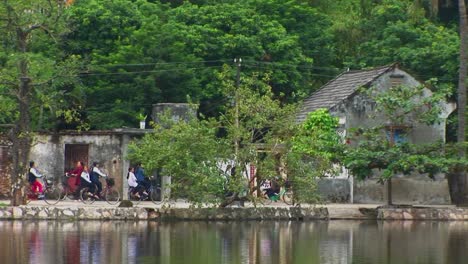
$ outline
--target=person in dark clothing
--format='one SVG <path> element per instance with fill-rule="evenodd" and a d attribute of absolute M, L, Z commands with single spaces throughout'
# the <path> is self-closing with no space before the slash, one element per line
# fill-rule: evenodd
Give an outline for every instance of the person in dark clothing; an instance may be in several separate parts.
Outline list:
<path fill-rule="evenodd" d="M 143 190 L 148 190 L 150 186 L 150 182 L 149 182 L 148 178 L 145 177 L 144 170 L 141 163 L 139 163 L 136 165 L 135 174 L 138 185 L 142 186 L 145 189 Z"/>
<path fill-rule="evenodd" d="M 276 180 L 273 179 L 269 181 L 269 188 L 266 188 L 265 190 L 265 194 L 270 198 L 274 196 L 279 194 L 280 190 L 280 186 Z"/>
<path fill-rule="evenodd" d="M 100 171 L 98 162 L 93 162 L 92 167 L 90 171 L 90 178 L 91 182 L 95 184 L 97 186 L 98 190 L 98 195 L 100 195 L 102 191 L 102 184 L 99 179 L 99 177 L 103 177 L 106 178 L 107 176 L 107 175 Z"/>

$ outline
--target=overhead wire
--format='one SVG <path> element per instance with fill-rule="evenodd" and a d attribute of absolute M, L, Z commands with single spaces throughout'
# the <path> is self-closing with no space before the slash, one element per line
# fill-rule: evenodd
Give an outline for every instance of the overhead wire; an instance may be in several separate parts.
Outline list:
<path fill-rule="evenodd" d="M 336 72 L 336 74 L 330 74 L 307 72 L 302 72 L 299 74 L 310 76 L 316 76 L 332 78 L 336 77 L 338 74 L 346 71 L 346 69 L 341 69 L 333 67 L 327 67 L 308 65 L 294 64 L 279 62 L 270 62 L 246 59 L 242 62 L 242 66 L 251 68 L 268 69 L 272 68 L 268 66 L 277 67 L 293 67 L 297 70 L 319 70 Z M 143 74 L 179 71 L 194 70 L 209 68 L 218 68 L 223 66 L 222 64 L 220 65 L 201 65 L 196 67 L 164 69 L 160 69 L 139 71 L 131 71 L 123 72 L 125 71 L 113 72 L 86 72 L 78 74 L 80 76 L 96 76 L 119 75 Z M 234 60 L 222 59 L 217 60 L 193 61 L 164 62 L 144 63 L 114 64 L 105 64 L 89 65 L 91 68 L 100 66 L 103 67 L 128 67 L 151 66 L 187 66 L 197 64 L 226 62 L 230 62 Z M 456 81 L 456 78 L 441 78 L 436 79 L 443 81 Z M 415 74 L 416 77 L 423 78 L 432 78 L 435 76 L 425 75 L 421 75 Z M 286 69 L 281 69 L 282 72 L 298 73 L 294 71 Z"/>

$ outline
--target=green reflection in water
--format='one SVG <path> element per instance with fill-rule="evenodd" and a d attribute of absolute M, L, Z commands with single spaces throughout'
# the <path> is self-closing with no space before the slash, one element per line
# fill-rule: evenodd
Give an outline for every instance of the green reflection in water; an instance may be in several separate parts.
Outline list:
<path fill-rule="evenodd" d="M 0 258 L 3 263 L 188 263 L 282 263 L 456 263 L 468 263 L 468 222 L 378 222 L 374 221 L 288 222 L 176 222 L 170 223 L 142 222 L 35 222 L 4 221 L 0 223 Z"/>

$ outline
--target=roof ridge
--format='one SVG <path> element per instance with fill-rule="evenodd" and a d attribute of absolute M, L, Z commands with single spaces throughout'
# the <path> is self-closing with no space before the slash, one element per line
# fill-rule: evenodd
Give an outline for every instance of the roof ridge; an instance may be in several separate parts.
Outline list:
<path fill-rule="evenodd" d="M 393 68 L 398 63 L 393 63 L 388 65 L 376 67 L 371 69 L 364 70 L 360 70 L 344 71 L 338 74 L 337 76 L 330 80 L 326 83 L 321 86 L 318 90 L 314 91 L 311 95 L 307 97 L 304 101 L 306 101 L 314 94 L 315 94 L 324 89 L 331 83 L 341 77 L 342 75 L 350 73 L 356 73 L 360 72 L 373 71 L 386 68 Z M 381 75 L 381 74 L 371 80 L 370 82 L 374 81 L 375 79 L 376 78 Z M 369 82 L 365 84 L 367 85 Z"/>
<path fill-rule="evenodd" d="M 398 64 L 396 63 L 392 63 L 392 64 L 381 66 L 376 67 L 372 68 L 364 69 L 355 70 L 351 70 L 344 72 L 345 74 L 348 73 L 354 73 L 361 72 L 374 71 L 386 68 L 392 68 L 396 66 Z"/>
<path fill-rule="evenodd" d="M 311 111 L 318 107 L 330 108 L 335 106 L 347 98 L 348 98 L 357 92 L 359 87 L 371 85 L 375 80 L 379 78 L 384 74 L 396 68 L 398 65 L 396 62 L 391 64 L 377 67 L 369 69 L 353 71 L 345 71 L 340 73 L 306 98 L 303 102 L 303 106 L 298 115 L 302 115 L 306 112 Z"/>

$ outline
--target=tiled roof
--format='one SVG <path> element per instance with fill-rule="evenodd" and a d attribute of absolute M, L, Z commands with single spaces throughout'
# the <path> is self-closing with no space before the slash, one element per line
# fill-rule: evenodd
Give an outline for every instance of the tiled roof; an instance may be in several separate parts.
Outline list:
<path fill-rule="evenodd" d="M 325 108 L 329 109 L 333 107 L 349 97 L 359 88 L 370 84 L 377 78 L 389 70 L 394 68 L 395 64 L 366 70 L 350 71 L 345 72 L 339 75 L 334 79 L 330 81 L 321 88 L 306 99 L 304 100 L 302 108 L 296 117 L 299 122 L 303 122 L 308 113 L 321 108 Z"/>

